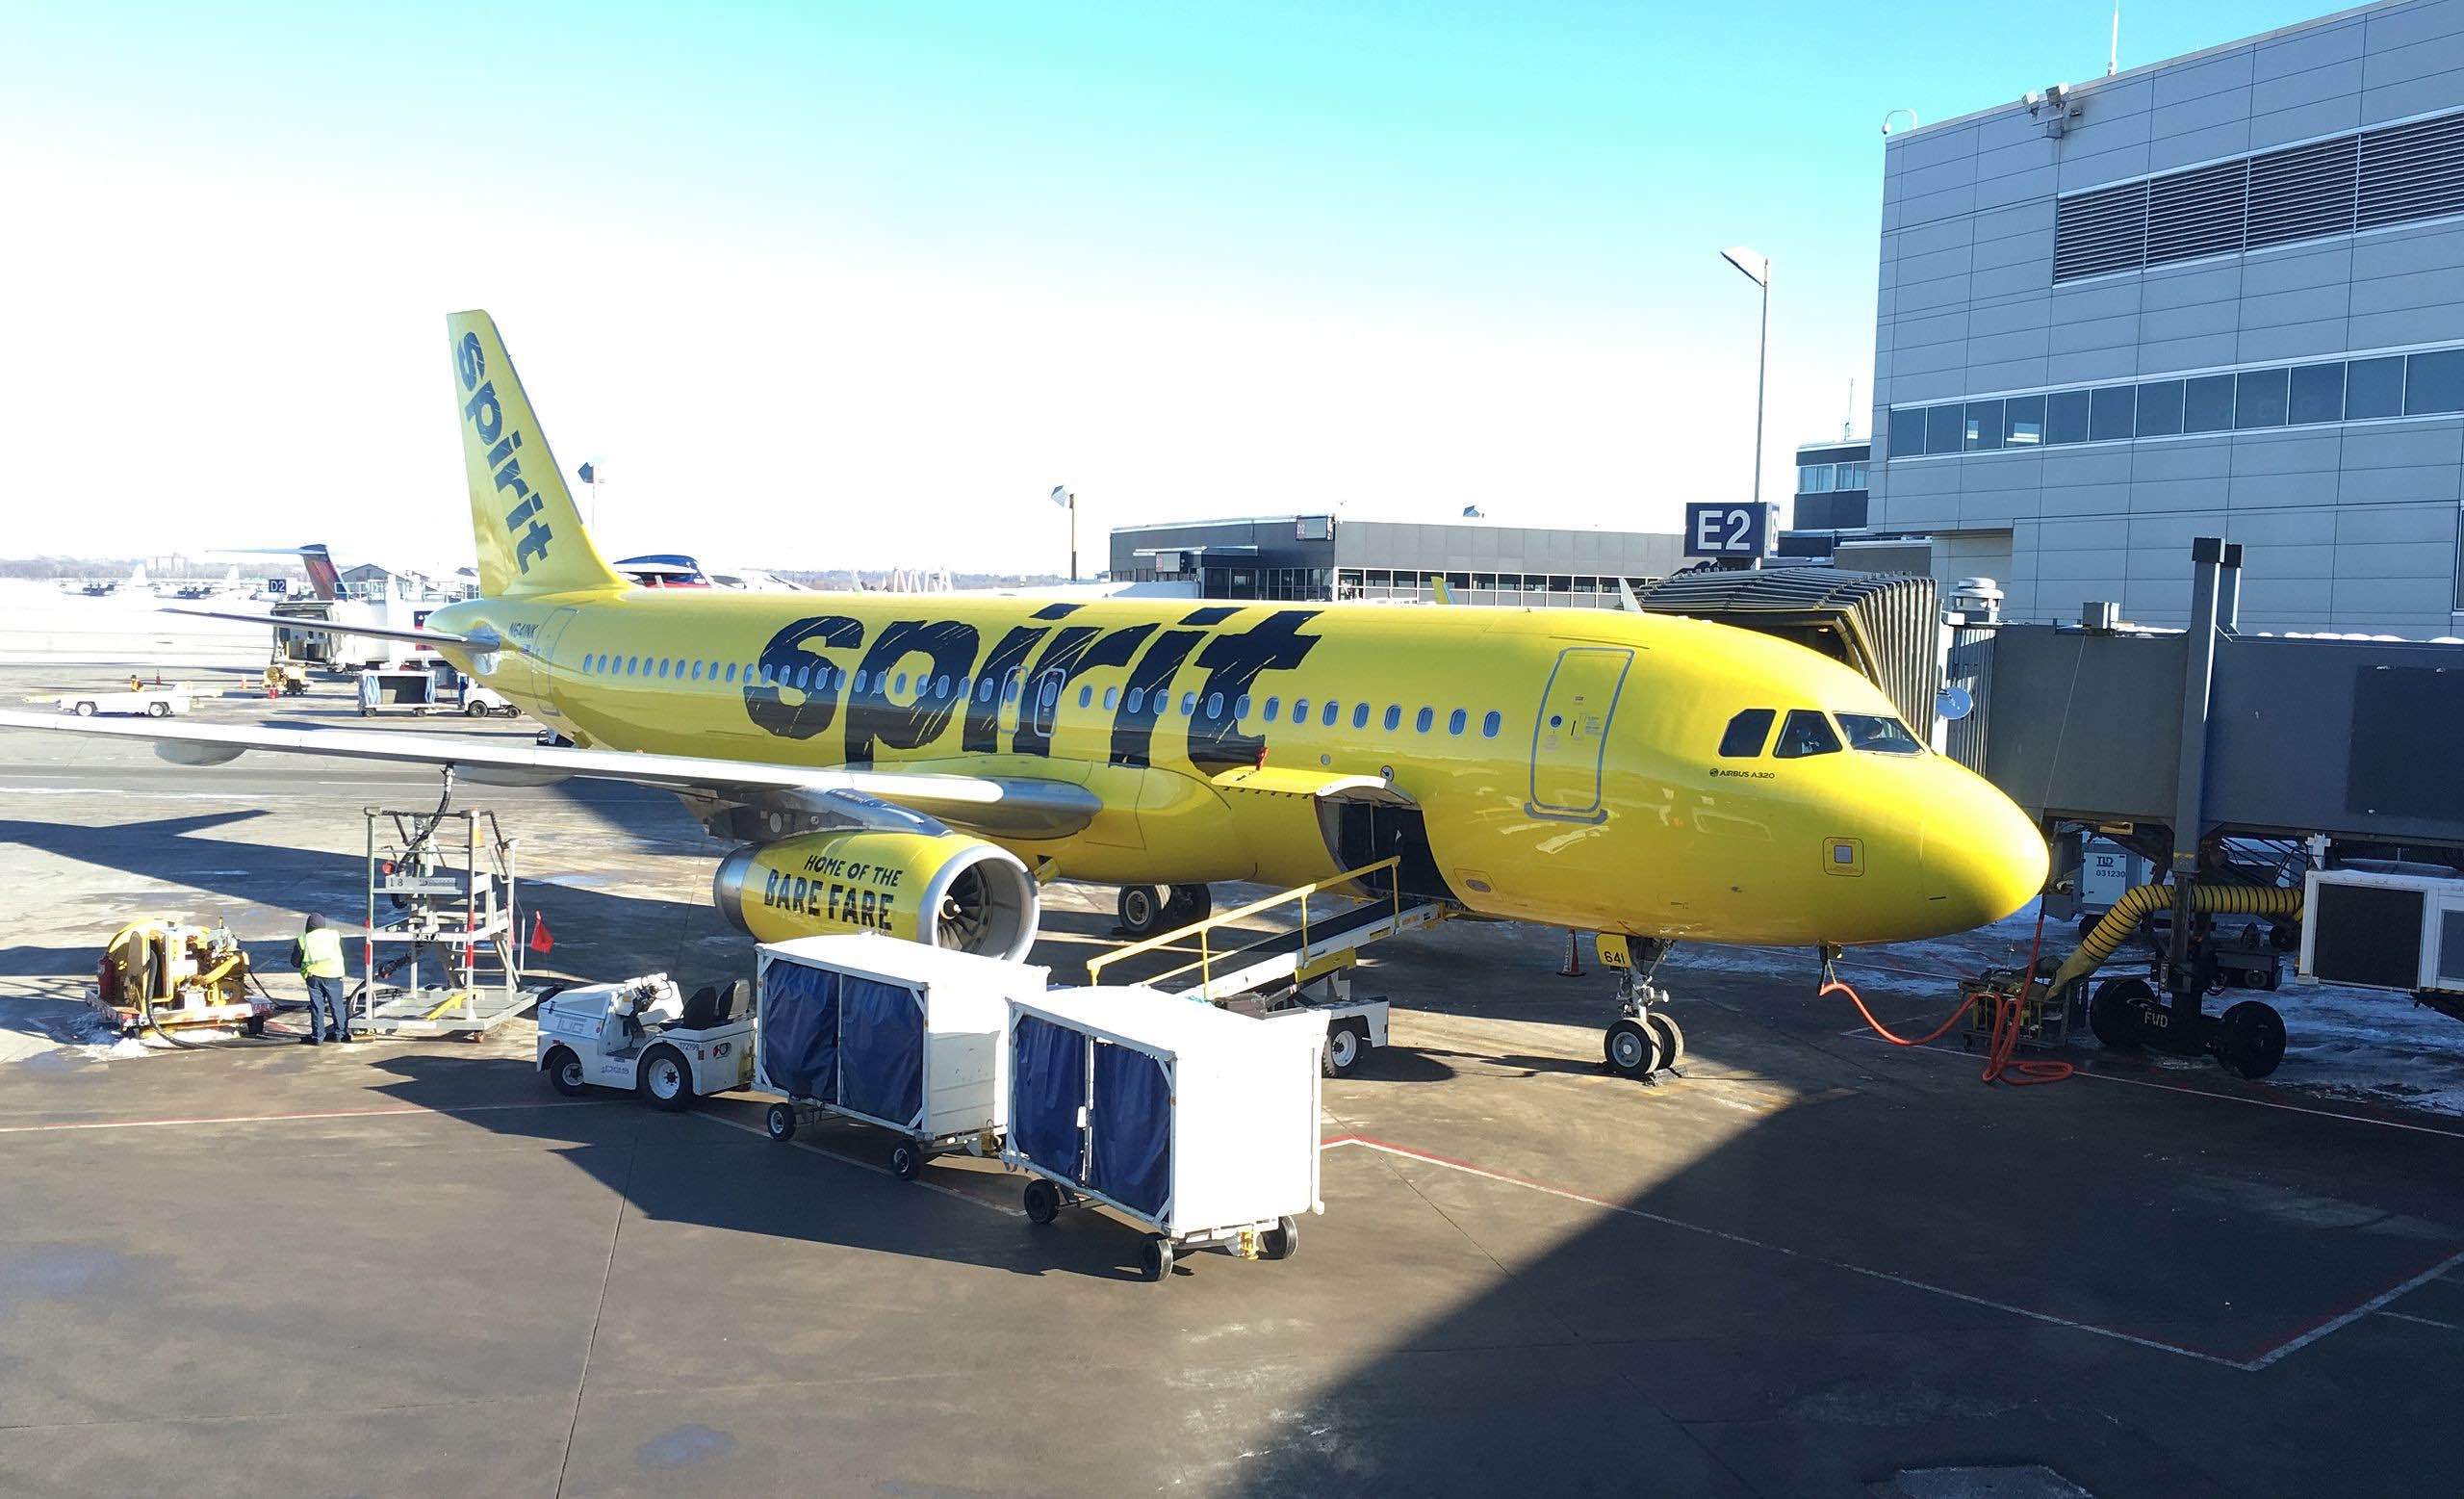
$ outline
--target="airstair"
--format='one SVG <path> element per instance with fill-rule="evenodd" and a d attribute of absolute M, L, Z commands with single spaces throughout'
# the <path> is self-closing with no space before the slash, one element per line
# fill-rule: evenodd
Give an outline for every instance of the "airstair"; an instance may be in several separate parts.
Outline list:
<path fill-rule="evenodd" d="M 1196 958 L 1136 981 L 1172 995 L 1267 1018 L 1305 1012 L 1322 1015 L 1328 1029 L 1326 1070 L 1329 1075 L 1348 1075 L 1370 1050 L 1386 1044 L 1388 1003 L 1383 997 L 1356 999 L 1351 995 L 1351 971 L 1370 943 L 1444 920 L 1449 909 L 1444 902 L 1408 898 L 1392 881 L 1402 861 L 1394 856 L 1231 909 L 1093 958 L 1087 965 L 1090 985 L 1101 985 L 1106 970 L 1117 963 L 1159 952 L 1178 952 L 1196 943 Z M 1219 939 L 1232 924 L 1293 905 L 1298 908 L 1298 924 L 1280 932 L 1219 949 Z M 1386 891 L 1329 916 L 1312 912 L 1312 896 L 1348 892 L 1381 871 L 1390 874 Z"/>

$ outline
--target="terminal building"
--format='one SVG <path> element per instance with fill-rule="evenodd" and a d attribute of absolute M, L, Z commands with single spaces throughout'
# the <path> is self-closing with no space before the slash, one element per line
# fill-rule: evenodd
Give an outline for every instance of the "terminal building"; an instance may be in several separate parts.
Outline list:
<path fill-rule="evenodd" d="M 2464 0 L 2400 0 L 2355 10 L 1889 136 L 1886 149 L 1868 521 L 1877 535 L 1923 540 L 1915 553 L 1938 581 L 1995 577 L 2012 619 L 2076 620 L 2084 602 L 2113 600 L 2139 624 L 2182 625 L 2190 610 L 2192 537 L 2217 535 L 2242 545 L 2241 628 L 2446 635 L 2460 624 L 2459 514 L 2464 508 Z"/>
<path fill-rule="evenodd" d="M 1436 524 L 1353 520 L 1321 514 L 1129 526 L 1112 530 L 1108 573 L 1115 582 L 1183 584 L 1206 598 L 1321 601 L 1394 599 L 1434 601 L 1439 578 L 1455 603 L 1533 607 L 1621 607 L 1620 580 L 1639 589 L 1685 566 L 1680 534 L 1504 526 L 1475 519 Z"/>

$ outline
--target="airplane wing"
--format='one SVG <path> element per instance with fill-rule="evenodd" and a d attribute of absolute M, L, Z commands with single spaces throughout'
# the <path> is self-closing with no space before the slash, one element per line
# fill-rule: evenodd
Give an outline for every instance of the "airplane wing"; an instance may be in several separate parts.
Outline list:
<path fill-rule="evenodd" d="M 485 742 L 456 736 L 348 729 L 302 730 L 186 723 L 171 719 L 75 718 L 0 710 L 0 727 L 147 739 L 164 759 L 190 766 L 225 763 L 251 750 L 448 768 L 480 785 L 542 785 L 568 778 L 622 781 L 737 803 L 793 805 L 843 825 L 912 826 L 900 808 L 983 834 L 1022 838 L 1062 838 L 1085 828 L 1101 807 L 1098 797 L 1082 786 L 1054 780 L 838 767 L 798 767 L 691 757 Z"/>
<path fill-rule="evenodd" d="M 163 612 L 247 623 L 284 629 L 409 641 L 432 645 L 450 644 L 481 651 L 500 649 L 500 642 L 493 637 L 469 636 L 424 628 L 392 628 L 371 625 L 207 608 L 166 607 Z"/>

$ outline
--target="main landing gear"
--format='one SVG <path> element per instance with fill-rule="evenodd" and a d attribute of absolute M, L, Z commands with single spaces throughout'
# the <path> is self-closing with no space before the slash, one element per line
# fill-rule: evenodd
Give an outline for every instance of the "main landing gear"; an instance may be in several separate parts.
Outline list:
<path fill-rule="evenodd" d="M 1212 911 L 1210 887 L 1200 884 L 1165 886 L 1132 885 L 1121 887 L 1116 909 L 1121 934 L 1138 941 L 1202 920 Z"/>
<path fill-rule="evenodd" d="M 1672 944 L 1661 939 L 1630 939 L 1631 965 L 1621 971 L 1618 997 L 1620 1017 L 1606 1027 L 1603 1045 L 1604 1065 L 1612 1073 L 1647 1081 L 1662 1070 L 1676 1074 L 1685 1055 L 1685 1038 L 1677 1021 L 1663 1008 L 1670 996 L 1650 981 Z"/>

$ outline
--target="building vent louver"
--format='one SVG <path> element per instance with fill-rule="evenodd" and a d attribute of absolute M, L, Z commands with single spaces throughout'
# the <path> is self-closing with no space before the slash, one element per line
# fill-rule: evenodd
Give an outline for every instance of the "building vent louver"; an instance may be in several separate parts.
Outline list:
<path fill-rule="evenodd" d="M 2237 252 L 2243 249 L 2247 198 L 2247 161 L 2236 161 L 2152 179 L 2148 184 L 2145 260 L 2155 264 Z"/>
<path fill-rule="evenodd" d="M 2367 132 L 2361 139 L 2359 222 L 2365 228 L 2464 212 L 2464 113 Z"/>
<path fill-rule="evenodd" d="M 2064 194 L 2057 201 L 2053 281 L 2060 282 L 2464 213 L 2464 110 L 2409 123 L 2386 126 L 2153 177 Z"/>
<path fill-rule="evenodd" d="M 2348 137 L 2254 157 L 2249 164 L 2246 243 L 2252 247 L 2350 232 L 2355 226 L 2356 176 L 2359 138 Z"/>
<path fill-rule="evenodd" d="M 2139 268 L 2145 262 L 2147 183 L 2143 181 L 2065 196 L 2058 201 L 2054 279 L 2060 281 Z"/>

